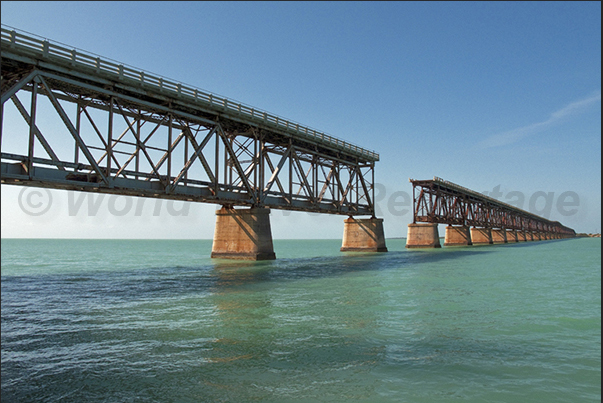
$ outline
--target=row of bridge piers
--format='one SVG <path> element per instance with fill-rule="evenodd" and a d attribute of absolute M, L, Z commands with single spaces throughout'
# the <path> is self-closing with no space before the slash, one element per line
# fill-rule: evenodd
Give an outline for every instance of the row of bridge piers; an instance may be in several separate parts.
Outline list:
<path fill-rule="evenodd" d="M 211 257 L 216 258 L 251 260 L 271 260 L 276 258 L 273 246 L 269 215 L 271 210 L 267 208 L 242 208 L 236 209 L 228 206 L 224 206 L 216 212 L 216 222 Z M 362 219 L 351 217 L 344 219 L 344 228 L 341 252 L 387 252 L 386 246 L 383 225 L 383 219 L 375 218 Z"/>
<path fill-rule="evenodd" d="M 270 208 L 237 208 L 224 206 L 216 212 L 216 222 L 211 257 L 216 258 L 251 260 L 271 260 L 276 258 L 273 245 L 270 222 Z M 553 232 L 448 225 L 445 231 L 444 246 L 462 246 L 497 244 L 562 239 L 570 236 Z M 341 252 L 387 252 L 382 218 L 355 218 L 350 216 L 344 220 L 344 227 Z M 441 248 L 441 243 L 437 224 L 432 223 L 408 224 L 406 248 Z"/>
<path fill-rule="evenodd" d="M 445 231 L 444 246 L 458 246 L 481 245 L 511 243 L 569 238 L 571 236 L 560 233 L 541 231 L 519 230 L 512 229 L 479 227 L 458 226 L 448 225 Z M 438 224 L 432 223 L 418 224 L 409 224 L 406 246 L 408 248 L 437 248 L 441 247 Z"/>
<path fill-rule="evenodd" d="M 276 258 L 273 245 L 270 222 L 270 208 L 236 208 L 224 206 L 216 212 L 216 222 L 211 257 L 216 258 L 251 260 L 271 260 Z M 445 232 L 444 247 L 513 243 L 567 238 L 571 236 L 556 232 L 447 225 Z M 345 218 L 341 252 L 387 252 L 382 218 L 355 218 L 351 216 Z M 406 248 L 438 248 L 442 247 L 437 223 L 414 223 L 408 225 Z"/>

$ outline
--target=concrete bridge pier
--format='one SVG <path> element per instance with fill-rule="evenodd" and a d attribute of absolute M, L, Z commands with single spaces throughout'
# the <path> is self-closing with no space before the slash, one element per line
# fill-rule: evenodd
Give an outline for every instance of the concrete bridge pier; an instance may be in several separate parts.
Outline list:
<path fill-rule="evenodd" d="M 472 245 L 471 237 L 470 232 L 470 228 L 466 226 L 457 226 L 447 225 L 445 232 L 445 239 L 444 246 L 459 246 Z"/>
<path fill-rule="evenodd" d="M 496 244 L 507 243 L 507 237 L 506 230 L 503 228 L 499 229 L 493 229 L 491 230 L 492 238 L 492 243 Z"/>
<path fill-rule="evenodd" d="M 271 210 L 264 208 L 235 209 L 231 207 L 223 206 L 220 210 L 216 210 L 216 222 L 211 257 L 218 258 L 249 260 L 272 260 L 276 258 L 273 247 L 269 215 Z"/>
<path fill-rule="evenodd" d="M 516 233 L 517 237 L 517 242 L 524 242 L 528 240 L 526 235 L 526 231 L 522 230 L 518 230 Z"/>
<path fill-rule="evenodd" d="M 484 228 L 473 227 L 475 228 L 471 228 L 471 240 L 474 245 L 493 244 L 492 233 L 491 228 L 482 227 Z"/>
<path fill-rule="evenodd" d="M 374 218 L 364 219 L 357 219 L 350 216 L 344 220 L 344 230 L 342 244 L 340 251 L 345 252 L 387 252 L 383 226 L 383 219 Z"/>
<path fill-rule="evenodd" d="M 437 224 L 409 224 L 406 243 L 406 248 L 440 248 L 441 246 L 439 237 L 438 226 Z"/>
<path fill-rule="evenodd" d="M 535 241 L 540 241 L 542 239 L 541 236 L 540 232 L 536 231 L 534 232 L 532 232 L 532 239 Z"/>
<path fill-rule="evenodd" d="M 506 233 L 506 238 L 508 243 L 514 243 L 518 242 L 517 230 L 509 229 Z"/>

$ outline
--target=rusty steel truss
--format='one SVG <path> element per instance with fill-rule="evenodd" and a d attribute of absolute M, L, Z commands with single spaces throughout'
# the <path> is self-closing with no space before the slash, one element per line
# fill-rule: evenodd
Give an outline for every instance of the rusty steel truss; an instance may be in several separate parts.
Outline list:
<path fill-rule="evenodd" d="M 271 114 L 161 77 L 3 27 L 1 40 L 2 80 L 1 183 L 212 203 L 352 215 L 374 215 L 374 166 L 379 157 L 376 153 Z"/>
<path fill-rule="evenodd" d="M 410 180 L 413 186 L 413 223 L 422 222 L 466 226 L 538 232 L 547 232 L 567 236 L 575 236 L 575 231 L 555 221 L 551 221 L 505 203 L 434 176 L 433 180 Z"/>

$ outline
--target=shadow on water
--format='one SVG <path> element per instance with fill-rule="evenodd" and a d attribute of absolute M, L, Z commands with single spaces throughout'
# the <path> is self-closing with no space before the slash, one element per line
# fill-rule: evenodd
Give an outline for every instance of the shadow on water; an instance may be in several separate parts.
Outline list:
<path fill-rule="evenodd" d="M 108 273 L 103 272 L 79 274 L 56 274 L 6 277 L 2 280 L 3 291 L 22 291 L 31 287 L 37 288 L 41 292 L 68 294 L 72 297 L 79 295 L 87 299 L 98 297 L 105 300 L 168 297 L 201 292 L 222 292 L 263 283 L 275 283 L 343 276 L 352 273 L 400 269 L 407 267 L 468 257 L 492 252 L 485 248 L 473 249 L 450 248 L 444 249 L 392 251 L 385 253 L 342 253 L 336 256 L 301 258 L 285 258 L 269 261 L 242 261 L 215 259 L 212 264 L 197 267 L 191 266 L 173 266 L 157 267 Z"/>
<path fill-rule="evenodd" d="M 512 248 L 535 247 L 566 240 L 567 239 L 489 245 L 449 247 L 434 249 L 406 249 L 402 251 L 391 251 L 384 253 L 369 253 L 349 252 L 336 256 L 301 258 L 284 258 L 267 261 L 243 261 L 216 259 L 210 274 L 214 277 L 213 287 L 225 289 L 261 283 L 289 281 L 335 277 L 360 272 L 400 269 L 408 266 L 424 265 L 494 253 L 501 248 Z"/>
<path fill-rule="evenodd" d="M 250 284 L 325 278 L 341 276 L 353 273 L 397 269 L 412 265 L 420 265 L 468 257 L 493 252 L 485 250 L 471 250 L 458 248 L 449 250 L 438 249 L 420 250 L 391 251 L 386 253 L 343 253 L 339 256 L 282 259 L 274 261 L 253 262 L 217 261 L 212 271 L 216 277 L 217 287 L 226 288 L 250 285 Z"/>

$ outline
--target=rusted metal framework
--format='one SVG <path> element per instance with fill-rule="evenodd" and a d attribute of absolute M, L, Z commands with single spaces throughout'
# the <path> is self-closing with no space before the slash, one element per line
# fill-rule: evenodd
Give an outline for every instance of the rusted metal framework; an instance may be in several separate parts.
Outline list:
<path fill-rule="evenodd" d="M 1 179 L 2 184 L 22 185 L 214 203 L 230 206 L 239 205 L 337 214 L 374 216 L 374 166 L 379 154 L 249 106 L 78 50 L 59 45 L 3 26 L 1 38 L 2 69 L 1 90 L 2 94 Z"/>
<path fill-rule="evenodd" d="M 410 180 L 413 186 L 413 223 L 422 222 L 466 226 L 552 233 L 565 237 L 575 237 L 575 231 L 556 221 L 551 221 L 505 203 L 440 178 L 434 176 L 433 180 Z"/>

